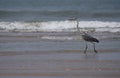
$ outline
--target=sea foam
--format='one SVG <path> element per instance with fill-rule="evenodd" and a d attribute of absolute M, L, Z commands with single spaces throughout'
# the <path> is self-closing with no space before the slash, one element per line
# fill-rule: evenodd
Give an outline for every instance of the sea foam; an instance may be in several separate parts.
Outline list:
<path fill-rule="evenodd" d="M 54 21 L 38 22 L 18 22 L 20 21 L 12 22 L 0 22 L 0 31 L 9 31 L 7 32 L 12 31 L 27 32 L 36 32 L 40 31 L 47 32 L 54 32 L 52 31 L 57 32 L 64 32 L 68 31 L 66 32 L 70 31 L 69 32 L 77 31 L 76 26 L 76 22 L 74 21 L 70 21 L 67 20 L 63 21 Z M 97 21 L 79 21 L 79 27 L 81 31 L 85 31 L 100 32 L 120 32 L 120 22 L 113 22 L 109 21 L 111 22 Z"/>

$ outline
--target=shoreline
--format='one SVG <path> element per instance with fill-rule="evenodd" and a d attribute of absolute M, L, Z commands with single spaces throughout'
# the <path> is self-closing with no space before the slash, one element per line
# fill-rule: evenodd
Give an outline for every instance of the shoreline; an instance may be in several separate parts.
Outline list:
<path fill-rule="evenodd" d="M 76 37 L 74 38 L 79 37 L 78 39 L 82 39 L 81 38 L 82 33 L 79 33 L 75 31 L 76 32 L 1 32 L 0 35 L 1 38 L 4 37 L 2 38 L 7 37 L 16 38 L 14 37 L 19 38 L 38 38 L 43 39 L 40 37 L 57 37 L 55 38 L 60 37 L 62 37 L 60 38 L 65 37 L 71 37 L 69 38 Z M 98 38 L 103 40 L 106 39 L 120 39 L 119 34 L 120 36 L 120 33 L 118 32 L 114 33 L 108 32 L 86 32 L 89 34 L 93 36 L 98 37 Z"/>

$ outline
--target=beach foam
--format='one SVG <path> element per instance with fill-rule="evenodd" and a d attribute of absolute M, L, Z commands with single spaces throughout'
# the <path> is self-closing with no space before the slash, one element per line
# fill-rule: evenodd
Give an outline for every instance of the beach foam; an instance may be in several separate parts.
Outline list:
<path fill-rule="evenodd" d="M 17 22 L 19 21 L 13 22 L 0 22 L 0 31 L 13 31 L 28 32 L 36 32 L 40 31 L 49 32 L 55 31 L 56 32 L 70 31 L 71 32 L 76 31 L 76 22 L 72 21 L 64 20 L 66 21 L 54 21 L 38 22 Z M 95 21 L 79 21 L 79 28 L 82 30 L 80 31 L 85 31 L 100 32 L 120 32 L 120 22 L 111 22 Z"/>

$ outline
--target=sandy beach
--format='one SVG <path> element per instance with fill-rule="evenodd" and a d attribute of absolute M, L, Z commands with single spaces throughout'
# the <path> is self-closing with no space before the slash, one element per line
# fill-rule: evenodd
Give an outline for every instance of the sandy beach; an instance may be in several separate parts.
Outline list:
<path fill-rule="evenodd" d="M 120 78 L 120 0 L 0 0 L 0 78 Z M 93 52 L 93 44 L 88 43 L 88 47 L 87 54 L 84 53 L 85 46 L 85 42 L 81 36 L 86 33 L 98 39 L 96 45 L 96 49 L 98 53 Z"/>
<path fill-rule="evenodd" d="M 74 37 L 76 35 L 72 34 L 72 35 L 67 33 L 61 34 L 63 33 L 25 33 L 1 32 L 0 35 L 0 78 L 120 78 L 120 50 L 119 46 L 120 46 L 119 34 L 114 34 L 113 36 L 110 33 L 109 35 L 104 33 L 104 35 L 105 35 L 109 36 L 109 39 L 100 39 L 103 35 L 99 34 L 94 34 L 101 37 L 99 37 L 100 43 L 96 44 L 96 50 L 97 48 L 98 52 L 96 55 L 93 51 L 93 47 L 90 43 L 88 49 L 87 56 L 83 53 L 84 49 L 84 41 L 77 38 L 77 36 L 75 40 Z M 53 38 L 57 35 L 60 35 L 57 39 Z M 117 39 L 115 39 L 111 37 L 115 36 L 116 35 Z M 47 37 L 43 37 L 43 35 L 49 36 L 49 38 Z M 63 41 L 58 38 L 63 37 Z M 67 35 L 68 39 L 67 41 L 66 37 Z M 72 40 L 69 39 L 73 38 L 72 39 Z M 110 37 L 112 38 L 111 40 Z"/>

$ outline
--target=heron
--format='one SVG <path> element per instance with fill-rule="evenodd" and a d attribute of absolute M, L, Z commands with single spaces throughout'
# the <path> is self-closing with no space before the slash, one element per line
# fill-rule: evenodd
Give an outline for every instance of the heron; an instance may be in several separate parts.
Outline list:
<path fill-rule="evenodd" d="M 94 52 L 97 53 L 97 50 L 95 48 L 95 43 L 99 43 L 99 40 L 97 38 L 93 37 L 85 32 L 83 32 L 82 37 L 85 42 L 85 48 L 84 53 L 86 54 L 88 46 L 87 43 L 88 42 L 92 43 L 93 45 Z M 71 21 L 76 21 L 77 25 L 76 23 L 77 27 L 76 25 L 77 28 L 77 31 L 80 32 L 79 25 L 79 20 L 78 22 L 77 18 L 69 18 L 71 19 L 67 19 Z"/>

